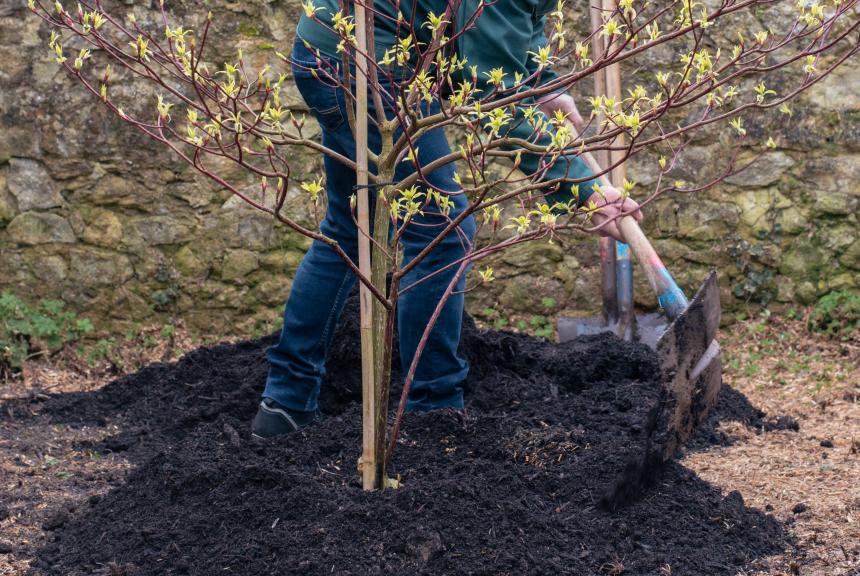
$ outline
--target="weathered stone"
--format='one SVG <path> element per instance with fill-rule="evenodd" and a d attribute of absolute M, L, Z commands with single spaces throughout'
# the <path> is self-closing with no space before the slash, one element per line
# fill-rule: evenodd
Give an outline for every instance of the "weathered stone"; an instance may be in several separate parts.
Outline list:
<path fill-rule="evenodd" d="M 682 237 L 698 240 L 716 240 L 724 237 L 738 224 L 740 210 L 732 204 L 715 202 L 701 199 L 695 201 L 687 201 L 677 212 L 678 234 Z"/>
<path fill-rule="evenodd" d="M 761 187 L 770 185 L 777 181 L 785 171 L 795 165 L 794 160 L 785 153 L 776 151 L 765 154 L 759 158 L 750 166 L 741 172 L 732 175 L 726 178 L 726 182 L 740 186 L 749 187 Z"/>
<path fill-rule="evenodd" d="M 683 243 L 673 239 L 656 239 L 651 242 L 656 251 L 664 261 L 670 262 L 689 258 L 693 250 Z"/>
<path fill-rule="evenodd" d="M 847 223 L 840 223 L 842 224 L 830 225 L 821 227 L 819 233 L 825 247 L 834 251 L 840 251 L 853 243 L 858 237 L 857 226 Z"/>
<path fill-rule="evenodd" d="M 196 209 L 205 207 L 218 202 L 221 195 L 220 190 L 214 188 L 213 184 L 209 182 L 180 182 L 168 185 L 165 190 L 168 194 L 181 199 L 191 207 Z"/>
<path fill-rule="evenodd" d="M 98 205 L 138 206 L 144 208 L 147 202 L 153 195 L 147 192 L 145 188 L 137 184 L 130 176 L 124 177 L 111 174 L 106 174 L 97 181 L 95 185 L 82 189 L 80 193 L 83 201 Z"/>
<path fill-rule="evenodd" d="M 54 84 L 58 74 L 61 74 L 61 70 L 57 67 L 55 58 L 51 58 L 47 53 L 39 53 L 34 51 L 32 55 L 31 68 L 31 76 L 34 87 L 40 88 L 44 90 L 48 89 Z"/>
<path fill-rule="evenodd" d="M 121 241 L 123 234 L 123 229 L 121 221 L 113 212 L 107 211 L 99 211 L 89 222 L 84 229 L 82 235 L 82 239 L 88 243 L 106 247 L 114 247 Z"/>
<path fill-rule="evenodd" d="M 294 271 L 298 267 L 304 256 L 304 251 L 288 250 L 286 251 L 276 251 L 263 254 L 260 258 L 260 262 L 261 266 L 280 272 Z"/>
<path fill-rule="evenodd" d="M 91 221 L 97 214 L 97 212 L 92 212 L 88 207 L 84 207 L 82 212 L 77 211 L 69 213 L 66 219 L 68 219 L 73 231 L 78 238 L 82 238 L 87 225 L 87 221 L 84 216 Z"/>
<path fill-rule="evenodd" d="M 498 298 L 499 305 L 506 311 L 526 313 L 540 313 L 544 310 L 543 301 L 544 297 L 550 297 L 559 302 L 565 299 L 566 293 L 561 283 L 556 280 L 528 275 L 520 275 L 505 280 L 503 289 Z M 595 288 L 593 294 L 597 294 L 599 288 Z"/>
<path fill-rule="evenodd" d="M 792 247 L 784 253 L 780 263 L 779 269 L 781 273 L 800 280 L 807 279 L 812 279 L 817 280 L 825 264 L 827 256 L 823 250 L 811 244 L 807 241 L 802 240 L 794 243 Z"/>
<path fill-rule="evenodd" d="M 0 251 L 0 278 L 2 278 L 5 289 L 11 288 L 16 289 L 21 286 L 26 286 L 31 283 L 33 278 L 23 256 L 19 251 L 10 249 Z"/>
<path fill-rule="evenodd" d="M 17 213 L 17 209 L 14 205 L 14 199 L 9 195 L 0 192 L 0 228 L 6 223 L 12 220 Z"/>
<path fill-rule="evenodd" d="M 565 254 L 563 261 L 563 266 L 570 270 L 576 270 L 580 269 L 581 265 L 579 261 L 573 255 L 569 254 Z"/>
<path fill-rule="evenodd" d="M 860 156 L 852 155 L 846 155 L 839 157 L 828 157 L 812 160 L 808 163 L 803 174 L 803 179 L 808 182 L 810 191 L 814 199 L 814 210 L 821 214 L 845 215 L 852 214 L 857 211 L 860 200 Z"/>
<path fill-rule="evenodd" d="M 243 278 L 255 270 L 259 268 L 259 258 L 256 253 L 249 250 L 238 249 L 236 250 L 228 250 L 223 259 L 221 267 L 221 279 L 227 281 L 235 281 Z"/>
<path fill-rule="evenodd" d="M 643 187 L 647 187 L 657 182 L 660 173 L 660 169 L 657 158 L 651 154 L 645 153 L 640 153 L 635 155 L 628 161 L 629 165 L 628 171 L 635 176 L 635 181 Z"/>
<path fill-rule="evenodd" d="M 85 251 L 77 250 L 72 253 L 70 261 L 70 275 L 72 279 L 84 286 L 99 286 L 110 285 L 116 287 L 132 278 L 134 271 L 129 258 L 123 254 L 101 251 Z"/>
<path fill-rule="evenodd" d="M 651 204 L 650 217 L 646 218 L 643 227 L 647 235 L 653 238 L 659 237 L 674 236 L 678 228 L 678 215 L 677 217 L 678 205 L 674 200 L 668 197 L 663 197 Z"/>
<path fill-rule="evenodd" d="M 0 120 L 0 127 L 2 127 L 2 141 L 4 145 L 0 147 L 0 158 L 4 161 L 10 161 L 13 156 L 24 157 L 38 157 L 40 153 L 39 148 L 39 134 L 37 130 L 34 130 L 32 125 L 7 125 Z"/>
<path fill-rule="evenodd" d="M 809 98 L 819 106 L 825 108 L 835 110 L 842 110 L 849 109 L 853 110 L 860 109 L 860 92 L 857 80 L 860 76 L 860 66 L 856 59 L 852 59 L 819 82 L 810 87 Z"/>
<path fill-rule="evenodd" d="M 698 247 L 691 247 L 686 257 L 682 260 L 678 261 L 680 266 L 686 266 L 686 262 L 701 264 L 711 267 L 720 267 L 725 268 L 731 261 L 727 251 L 723 245 L 708 243 Z"/>
<path fill-rule="evenodd" d="M 292 283 L 291 279 L 282 277 L 264 280 L 256 287 L 255 292 L 260 302 L 270 306 L 281 306 L 286 300 L 289 295 Z"/>
<path fill-rule="evenodd" d="M 704 265 L 691 262 L 681 267 L 677 267 L 672 272 L 677 282 L 685 292 L 686 294 L 691 296 L 701 285 L 708 275 L 711 269 L 710 265 Z"/>
<path fill-rule="evenodd" d="M 68 266 L 63 257 L 56 255 L 46 255 L 34 254 L 27 257 L 29 267 L 35 277 L 42 281 L 56 285 L 66 279 L 68 274 Z"/>
<path fill-rule="evenodd" d="M 816 284 L 810 281 L 802 281 L 798 283 L 795 292 L 795 300 L 801 304 L 811 304 L 817 300 L 820 291 Z"/>
<path fill-rule="evenodd" d="M 33 245 L 55 243 L 74 243 L 76 239 L 69 222 L 65 218 L 51 213 L 25 212 L 16 217 L 9 223 L 7 230 L 9 237 L 14 244 Z"/>
<path fill-rule="evenodd" d="M 6 170 L 0 169 L 0 226 L 10 221 L 18 213 L 17 204 L 14 197 L 9 193 L 6 186 L 7 182 L 6 174 Z"/>
<path fill-rule="evenodd" d="M 501 258 L 504 263 L 515 268 L 532 268 L 536 266 L 546 267 L 549 269 L 563 260 L 564 256 L 564 251 L 558 243 L 540 242 L 526 243 L 517 245 L 503 252 Z"/>
<path fill-rule="evenodd" d="M 191 237 L 191 222 L 176 215 L 167 214 L 142 217 L 130 220 L 127 226 L 129 230 L 126 241 L 133 244 L 140 242 L 149 245 L 170 245 L 188 241 Z"/>
<path fill-rule="evenodd" d="M 199 277 L 205 275 L 208 271 L 208 265 L 196 255 L 190 246 L 183 246 L 174 256 L 173 261 L 178 272 L 184 277 L 193 278 Z"/>
<path fill-rule="evenodd" d="M 226 326 L 232 327 L 237 325 L 238 316 L 232 308 L 220 306 L 218 307 L 208 307 L 209 301 L 205 301 L 195 308 L 183 313 L 183 318 L 189 326 L 192 326 L 201 333 L 206 334 L 224 334 Z"/>
<path fill-rule="evenodd" d="M 259 184 L 258 184 L 241 189 L 242 194 L 250 200 L 260 204 L 268 208 L 274 208 L 275 204 L 275 199 L 274 194 L 269 190 L 264 198 L 261 188 Z M 220 208 L 225 211 L 247 211 L 252 213 L 258 211 L 241 197 L 235 194 L 231 194 L 224 202 Z M 288 190 L 288 196 L 291 194 Z"/>
<path fill-rule="evenodd" d="M 253 249 L 264 249 L 269 247 L 272 243 L 274 239 L 274 222 L 271 216 L 261 213 L 256 213 L 247 216 L 239 220 L 236 225 L 236 235 L 231 238 L 233 246 L 240 246 Z"/>
<path fill-rule="evenodd" d="M 8 179 L 8 189 L 16 199 L 18 207 L 22 212 L 36 209 L 48 209 L 63 206 L 63 199 L 57 191 L 52 179 L 42 164 L 33 160 L 17 158 L 11 158 Z"/>
<path fill-rule="evenodd" d="M 755 8 L 755 14 L 758 20 L 773 34 L 783 35 L 789 33 L 796 24 L 797 16 L 797 10 L 794 5 L 788 2 L 777 2 L 770 4 L 764 4 Z"/>
<path fill-rule="evenodd" d="M 829 279 L 827 283 L 828 290 L 833 291 L 843 290 L 860 286 L 860 279 L 858 279 L 857 275 L 847 272 L 845 272 Z"/>
<path fill-rule="evenodd" d="M 141 282 L 155 281 L 162 288 L 164 284 L 171 283 L 174 279 L 174 269 L 162 250 L 156 247 L 141 244 L 124 246 L 123 244 L 123 248 L 129 256 L 134 270 L 134 276 Z"/>
<path fill-rule="evenodd" d="M 103 307 L 100 302 L 96 304 L 95 309 L 97 313 L 106 308 L 113 310 L 114 317 L 121 326 L 123 322 L 131 320 L 138 322 L 145 321 L 153 315 L 154 310 L 150 298 L 134 292 L 125 285 L 112 290 L 106 299 Z"/>
<path fill-rule="evenodd" d="M 797 234 L 805 230 L 809 227 L 809 222 L 801 210 L 795 207 L 791 207 L 780 211 L 775 217 L 774 224 L 779 226 L 782 232 L 788 234 Z"/>
<path fill-rule="evenodd" d="M 205 299 L 207 308 L 237 308 L 248 289 L 244 286 L 229 285 L 215 280 L 209 279 L 200 284 L 198 288 L 199 292 L 201 298 Z"/>
<path fill-rule="evenodd" d="M 842 265 L 856 270 L 860 270 L 860 240 L 855 242 L 840 256 L 839 261 Z"/>
<path fill-rule="evenodd" d="M 814 189 L 812 192 L 814 199 L 813 209 L 820 214 L 847 215 L 857 212 L 858 202 L 858 197 L 845 190 L 834 190 Z"/>
<path fill-rule="evenodd" d="M 576 278 L 579 272 L 580 263 L 573 255 L 565 254 L 562 262 L 556 266 L 551 275 L 562 282 L 566 291 L 571 291 L 575 284 Z"/>
<path fill-rule="evenodd" d="M 795 301 L 796 297 L 796 284 L 792 279 L 783 277 L 777 284 L 777 293 L 776 300 L 779 302 L 787 303 Z"/>
<path fill-rule="evenodd" d="M 740 192 L 732 197 L 741 210 L 741 222 L 751 228 L 755 233 L 770 232 L 774 230 L 777 221 L 782 211 L 793 207 L 793 203 L 776 188 L 772 187 L 766 189 Z"/>
<path fill-rule="evenodd" d="M 11 157 L 11 147 L 9 142 L 5 140 L 0 140 L 0 164 L 8 163 Z"/>
<path fill-rule="evenodd" d="M 772 193 L 768 190 L 757 190 L 739 193 L 735 196 L 735 200 L 741 211 L 740 214 L 741 221 L 755 231 L 768 231 L 771 227 L 770 223 L 766 221 L 766 215 L 772 210 L 771 201 Z"/>
<path fill-rule="evenodd" d="M 679 180 L 690 182 L 702 182 L 713 178 L 724 171 L 726 167 L 721 160 L 723 150 L 721 145 L 710 143 L 706 146 L 690 146 L 683 150 L 676 160 L 674 168 L 667 175 L 668 182 Z"/>

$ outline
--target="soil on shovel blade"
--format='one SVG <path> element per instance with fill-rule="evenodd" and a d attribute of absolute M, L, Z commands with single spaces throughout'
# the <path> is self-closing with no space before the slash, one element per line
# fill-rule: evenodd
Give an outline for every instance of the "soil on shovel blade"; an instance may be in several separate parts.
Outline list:
<path fill-rule="evenodd" d="M 196 350 L 174 364 L 152 366 L 92 393 L 53 397 L 41 410 L 55 421 L 73 425 L 116 426 L 122 431 L 92 449 L 124 452 L 137 467 L 106 496 L 92 499 L 58 530 L 33 565 L 34 574 L 75 575 L 462 574 L 519 574 L 732 575 L 758 565 L 791 544 L 785 531 L 773 517 L 746 506 L 737 491 L 725 496 L 675 461 L 656 471 L 628 502 L 606 501 L 626 463 L 636 458 L 648 439 L 649 416 L 658 398 L 656 357 L 647 349 L 603 334 L 560 345 L 527 336 L 479 331 L 467 320 L 462 346 L 473 367 L 467 385 L 467 410 L 407 415 L 392 472 L 401 476 L 402 488 L 369 494 L 361 490 L 356 465 L 360 450 L 360 388 L 356 306 L 351 303 L 334 342 L 322 402 L 328 417 L 320 424 L 278 442 L 260 443 L 250 439 L 249 428 L 268 369 L 263 352 L 273 339 Z M 743 398 L 727 390 L 719 406 L 744 418 Z M 695 440 L 701 446 L 725 440 L 707 427 Z"/>

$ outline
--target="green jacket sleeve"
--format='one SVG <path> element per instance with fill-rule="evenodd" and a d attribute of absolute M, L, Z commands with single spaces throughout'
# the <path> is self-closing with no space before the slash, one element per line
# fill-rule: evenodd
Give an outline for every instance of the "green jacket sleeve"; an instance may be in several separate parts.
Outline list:
<path fill-rule="evenodd" d="M 496 0 L 491 4 L 485 4 L 481 15 L 475 19 L 473 26 L 459 37 L 459 50 L 461 57 L 467 58 L 467 66 L 476 66 L 479 95 L 484 97 L 495 89 L 488 82 L 487 72 L 501 67 L 507 74 L 504 79 L 509 86 L 513 83 L 515 74 L 521 74 L 526 77 L 538 69 L 528 52 L 533 52 L 547 41 L 543 32 L 543 17 L 535 18 L 537 5 L 534 0 Z M 574 182 L 566 182 L 546 199 L 550 202 L 566 202 L 571 199 L 574 185 L 578 187 L 580 203 L 584 202 L 593 191 L 593 187 L 597 182 L 584 160 L 575 155 L 568 155 L 557 158 L 548 169 L 540 154 L 522 152 L 519 169 L 529 175 L 546 170 L 542 177 L 545 181 L 563 178 Z M 525 119 L 524 108 L 534 104 L 532 100 L 522 102 L 517 106 L 513 119 L 498 133 L 502 137 L 527 139 L 541 146 L 547 146 L 551 141 L 551 136 L 546 134 L 538 138 L 532 135 L 533 129 Z M 457 19 L 458 23 L 465 23 L 478 7 L 480 0 L 462 0 Z M 552 72 L 545 69 L 541 71 L 540 84 L 549 80 Z M 538 111 L 535 115 L 544 115 Z"/>
<path fill-rule="evenodd" d="M 532 34 L 530 39 L 528 52 L 536 53 L 542 48 L 548 45 L 549 41 L 545 33 L 546 19 L 545 15 L 532 20 Z M 535 87 L 541 86 L 550 82 L 556 79 L 558 75 L 552 68 L 548 67 L 541 70 L 539 74 L 530 84 Z M 538 73 L 538 63 L 529 55 L 525 63 L 528 76 L 532 76 Z M 560 89 L 555 92 L 565 91 Z"/>

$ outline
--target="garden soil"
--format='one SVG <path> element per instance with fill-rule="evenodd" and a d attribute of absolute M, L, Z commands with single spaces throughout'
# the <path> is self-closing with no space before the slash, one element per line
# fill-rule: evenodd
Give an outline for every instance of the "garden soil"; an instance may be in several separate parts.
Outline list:
<path fill-rule="evenodd" d="M 109 428 L 118 432 L 88 449 L 123 453 L 136 467 L 104 496 L 95 496 L 52 527 L 52 540 L 38 552 L 32 573 L 69 576 L 84 575 L 485 574 L 731 575 L 765 565 L 767 558 L 792 546 L 785 528 L 769 514 L 746 506 L 738 492 L 723 494 L 675 461 L 651 473 L 618 501 L 617 483 L 645 447 L 659 387 L 655 356 L 646 348 L 601 334 L 558 345 L 529 336 L 479 330 L 467 319 L 461 346 L 471 363 L 466 410 L 407 415 L 391 471 L 403 482 L 400 489 L 369 493 L 361 490 L 356 466 L 361 447 L 358 325 L 356 305 L 351 301 L 335 339 L 322 396 L 323 423 L 276 442 L 261 443 L 250 439 L 249 428 L 266 375 L 265 349 L 274 339 L 197 349 L 173 364 L 153 365 L 95 392 L 60 395 L 47 399 L 39 412 L 58 424 Z M 737 393 L 725 388 L 715 412 L 693 441 L 693 450 L 730 441 L 715 428 L 720 419 L 743 420 L 758 427 L 791 427 L 794 422 L 768 422 Z"/>

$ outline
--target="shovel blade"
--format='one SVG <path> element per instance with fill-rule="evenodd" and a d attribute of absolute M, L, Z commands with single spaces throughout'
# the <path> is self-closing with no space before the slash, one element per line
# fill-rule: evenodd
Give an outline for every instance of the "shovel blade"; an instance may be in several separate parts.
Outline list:
<path fill-rule="evenodd" d="M 722 370 L 719 345 L 715 339 L 721 315 L 720 301 L 716 273 L 711 272 L 690 302 L 689 306 L 669 325 L 664 315 L 656 314 L 637 315 L 636 338 L 656 351 L 661 372 L 661 393 L 649 449 L 644 461 L 667 461 L 682 447 L 715 404 L 722 381 Z M 618 335 L 620 330 L 618 323 L 608 323 L 601 317 L 560 317 L 557 325 L 560 342 L 565 342 L 580 336 L 608 331 Z"/>
<path fill-rule="evenodd" d="M 702 285 L 689 305 L 667 328 L 655 345 L 661 374 L 661 388 L 659 402 L 650 413 L 647 426 L 648 436 L 645 450 L 629 461 L 601 499 L 601 503 L 605 508 L 613 509 L 638 497 L 642 488 L 651 482 L 655 472 L 685 444 L 716 402 L 722 380 L 722 370 L 719 344 L 714 338 L 719 325 L 720 305 L 716 275 L 713 271 Z"/>
<path fill-rule="evenodd" d="M 722 371 L 719 345 L 715 339 L 721 312 L 718 286 L 715 272 L 711 272 L 687 307 L 670 325 L 660 338 L 656 347 L 661 374 L 661 401 L 657 422 L 655 441 L 652 445 L 663 461 L 670 459 L 681 446 L 685 444 L 695 429 L 705 418 L 715 403 L 722 381 Z"/>
<path fill-rule="evenodd" d="M 604 318 L 595 316 L 596 317 L 559 317 L 557 324 L 558 337 L 560 342 L 566 342 L 574 339 L 580 336 L 609 332 L 616 333 L 616 323 L 608 323 Z"/>
<path fill-rule="evenodd" d="M 557 323 L 558 340 L 563 343 L 570 341 L 580 336 L 610 332 L 626 340 L 639 341 L 655 351 L 658 341 L 669 325 L 664 315 L 657 313 L 636 314 L 633 327 L 623 327 L 619 321 L 608 322 L 599 316 L 587 317 L 559 317 Z"/>

